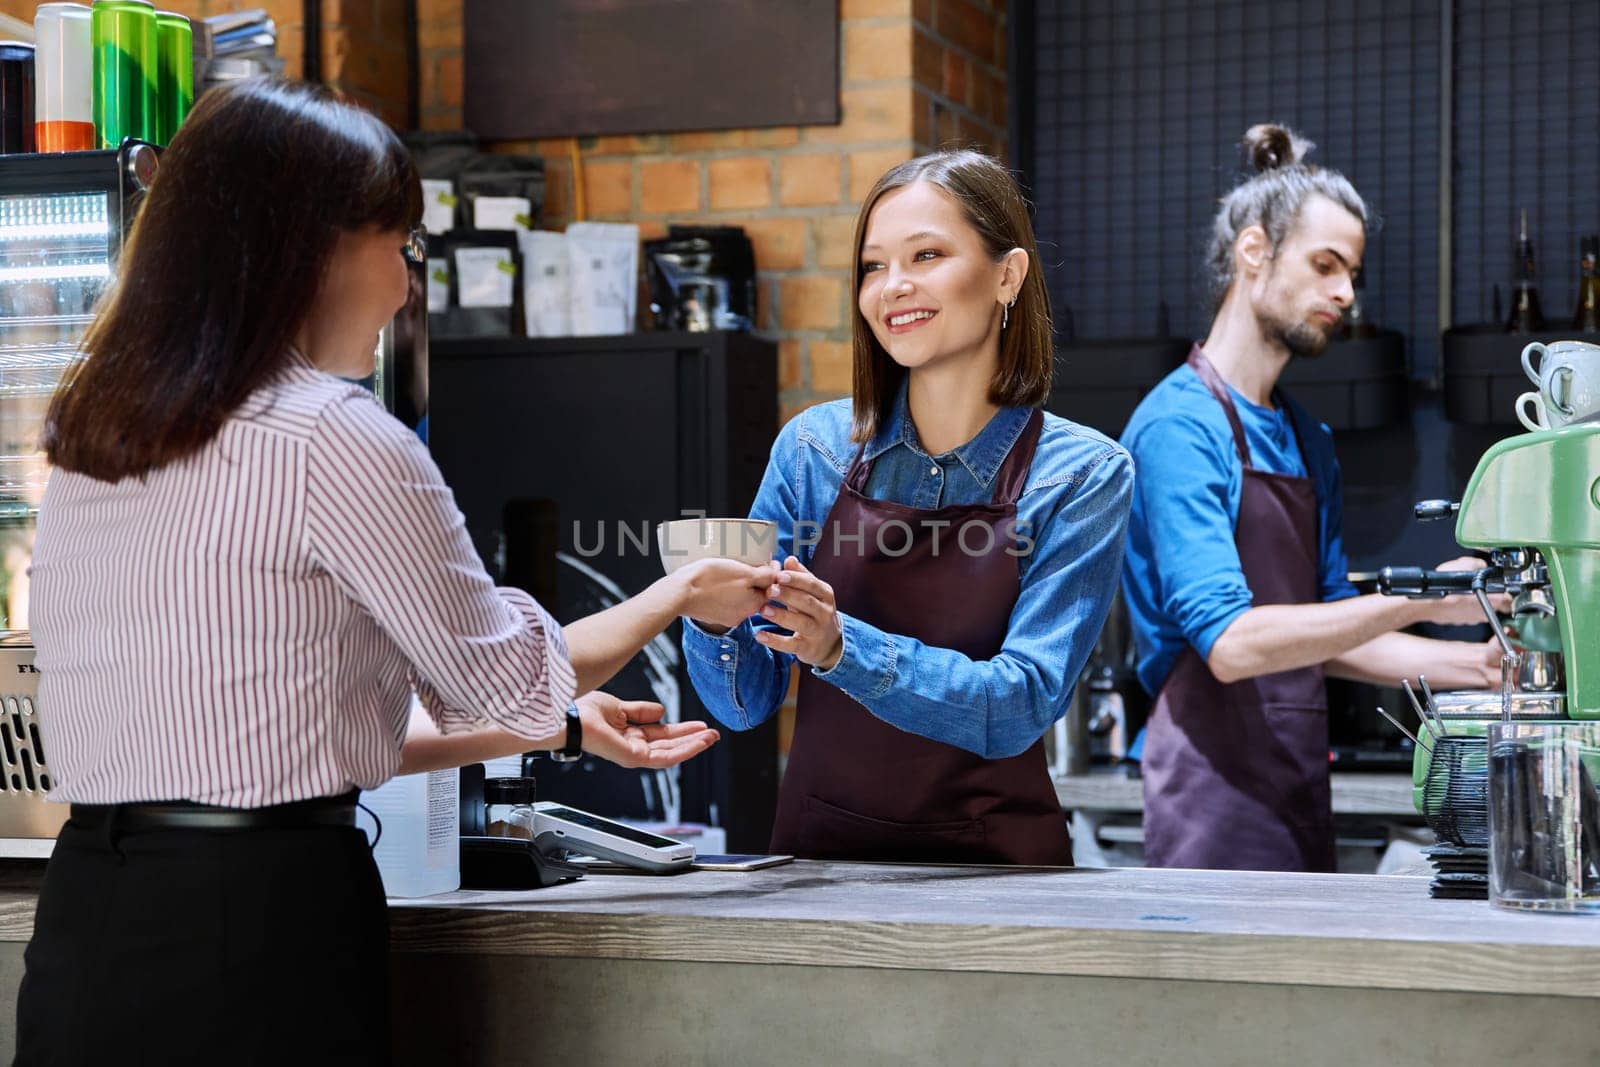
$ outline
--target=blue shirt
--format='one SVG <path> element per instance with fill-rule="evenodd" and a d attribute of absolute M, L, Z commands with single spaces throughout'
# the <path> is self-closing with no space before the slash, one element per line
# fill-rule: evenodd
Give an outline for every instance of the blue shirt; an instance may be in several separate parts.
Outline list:
<path fill-rule="evenodd" d="M 1219 634 L 1253 604 L 1234 541 L 1244 472 L 1225 411 L 1187 364 L 1173 372 L 1145 397 L 1126 427 L 1121 441 L 1137 462 L 1140 475 L 1133 504 L 1122 585 L 1139 660 L 1139 679 L 1151 694 L 1157 693 L 1186 644 L 1206 659 Z M 1342 487 L 1330 431 L 1280 391 L 1283 408 L 1257 406 L 1229 387 L 1256 470 L 1313 478 L 1318 504 L 1322 601 L 1332 601 L 1356 595 L 1342 543 Z"/>
<path fill-rule="evenodd" d="M 1045 413 L 1039 445 L 1017 504 L 1019 533 L 1033 541 L 1031 551 L 1019 556 L 1020 590 L 999 655 L 982 661 L 869 625 L 853 616 L 847 590 L 836 607 L 843 632 L 842 657 L 832 670 L 813 672 L 898 728 L 994 759 L 1024 752 L 1065 712 L 1074 684 L 1099 633 L 1116 587 L 1133 487 L 1133 466 L 1125 450 L 1093 430 Z M 1025 408 L 1002 408 L 970 443 L 933 457 L 919 443 L 902 387 L 897 403 L 863 454 L 873 464 L 866 495 L 922 509 L 990 501 L 998 472 L 1032 412 Z M 750 517 L 778 522 L 777 557 L 793 554 L 809 566 L 818 528 L 825 522 L 858 446 L 850 441 L 852 406 L 847 399 L 808 408 L 780 431 Z M 748 729 L 773 716 L 786 696 L 793 657 L 755 642 L 756 627 L 777 628 L 756 617 L 719 637 L 685 621 L 684 646 L 691 681 L 712 716 L 734 730 Z"/>

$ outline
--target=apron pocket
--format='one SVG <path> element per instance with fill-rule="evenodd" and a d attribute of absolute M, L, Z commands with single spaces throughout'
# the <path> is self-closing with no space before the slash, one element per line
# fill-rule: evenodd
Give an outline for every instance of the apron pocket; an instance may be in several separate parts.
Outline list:
<path fill-rule="evenodd" d="M 1328 713 L 1324 705 L 1266 701 L 1263 705 L 1263 713 L 1271 738 L 1268 758 L 1269 778 L 1281 796 L 1286 808 L 1281 814 L 1285 821 L 1302 826 L 1324 825 L 1330 818 L 1329 738 Z"/>
<path fill-rule="evenodd" d="M 967 819 L 932 822 L 901 822 L 858 813 L 812 796 L 805 797 L 806 816 L 801 834 L 808 855 L 820 858 L 866 858 L 894 862 L 934 862 L 982 847 L 985 840 L 985 827 L 982 819 Z"/>

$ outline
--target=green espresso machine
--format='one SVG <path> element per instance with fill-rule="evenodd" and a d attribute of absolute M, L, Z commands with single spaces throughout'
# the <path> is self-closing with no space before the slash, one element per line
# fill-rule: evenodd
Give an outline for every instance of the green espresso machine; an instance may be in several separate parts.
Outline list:
<path fill-rule="evenodd" d="M 1507 716 L 1518 722 L 1554 722 L 1600 719 L 1600 423 L 1583 423 L 1515 436 L 1495 444 L 1481 457 L 1460 504 L 1432 500 L 1416 506 L 1418 519 L 1456 518 L 1456 540 L 1464 547 L 1488 551 L 1490 564 L 1477 572 L 1444 572 L 1397 567 L 1380 571 L 1380 592 L 1414 597 L 1466 593 L 1476 594 L 1504 649 L 1520 654 L 1521 669 L 1496 692 L 1428 694 L 1421 744 L 1414 753 L 1413 784 L 1417 809 L 1433 823 L 1442 803 L 1465 804 L 1459 783 L 1440 783 L 1432 751 L 1453 752 L 1452 738 L 1484 738 L 1488 723 Z M 1510 625 L 1505 627 L 1490 607 L 1489 594 L 1506 593 L 1513 598 Z"/>
<path fill-rule="evenodd" d="M 1600 720 L 1600 424 L 1582 423 L 1561 428 L 1516 436 L 1493 445 L 1481 459 L 1469 483 L 1457 519 L 1456 540 L 1465 547 L 1488 549 L 1495 559 L 1502 554 L 1526 556 L 1532 569 L 1505 574 L 1508 589 L 1524 579 L 1535 583 L 1531 588 L 1547 590 L 1551 612 L 1541 611 L 1528 618 L 1513 614 L 1525 647 L 1565 653 L 1566 718 Z M 1506 545 L 1524 546 L 1506 551 Z"/>

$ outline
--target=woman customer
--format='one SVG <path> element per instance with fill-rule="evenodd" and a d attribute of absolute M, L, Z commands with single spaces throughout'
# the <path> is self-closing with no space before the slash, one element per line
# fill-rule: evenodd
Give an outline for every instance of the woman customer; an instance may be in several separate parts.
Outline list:
<path fill-rule="evenodd" d="M 494 588 L 474 552 L 451 494 L 419 440 L 346 379 L 370 375 L 377 333 L 404 303 L 421 204 L 418 178 L 399 139 L 378 119 L 312 86 L 257 79 L 208 92 L 174 138 L 121 259 L 118 284 L 85 337 L 85 359 L 59 389 L 48 413 L 45 446 L 54 469 L 41 507 L 33 568 L 33 628 L 56 798 L 73 803 L 45 876 L 19 1000 L 18 1063 L 386 1063 L 389 1040 L 386 903 L 365 835 L 352 824 L 355 790 L 378 786 L 399 768 L 413 687 L 437 729 L 410 768 L 570 744 L 628 762 L 672 763 L 716 740 L 701 724 L 628 728 L 630 707 L 597 697 L 573 724 L 567 710 L 574 696 L 600 684 L 682 611 L 731 625 L 760 608 L 770 572 L 719 559 L 686 569 L 626 603 L 562 629 L 524 592 Z"/>
<path fill-rule="evenodd" d="M 775 573 L 764 618 L 724 631 L 720 619 L 686 625 L 684 643 L 695 689 L 716 718 L 733 729 L 748 729 L 773 715 L 785 697 L 792 663 L 802 663 L 794 733 L 771 848 L 808 857 L 957 863 L 1070 864 L 1070 842 L 1047 770 L 1041 737 L 1061 714 L 1106 615 L 1118 576 L 1133 476 L 1128 454 L 1104 436 L 1040 410 L 1050 391 L 1053 354 L 1048 303 L 1025 201 L 1006 169 L 985 154 L 956 150 L 925 156 L 894 167 L 870 190 L 855 228 L 854 396 L 808 409 L 785 426 L 773 451 L 751 517 L 777 521 L 782 570 Z"/>

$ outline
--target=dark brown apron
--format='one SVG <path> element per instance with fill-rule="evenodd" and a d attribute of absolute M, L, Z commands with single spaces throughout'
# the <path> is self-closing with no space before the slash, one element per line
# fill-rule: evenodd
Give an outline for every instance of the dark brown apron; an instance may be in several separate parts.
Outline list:
<path fill-rule="evenodd" d="M 1048 772 L 1042 738 L 1018 756 L 993 760 L 892 727 L 837 688 L 802 668 L 795 731 L 782 784 L 771 847 L 774 852 L 819 859 L 940 863 L 1071 865 L 1070 839 Z M 983 661 L 1000 653 L 1020 587 L 1015 505 L 1031 465 L 1044 418 L 1035 410 L 997 475 L 991 503 L 921 510 L 865 496 L 871 466 L 858 450 L 824 526 L 810 569 L 833 587 L 840 609 L 867 624 Z"/>
<path fill-rule="evenodd" d="M 1330 799 L 1328 720 L 1322 668 L 1314 665 L 1223 685 L 1191 646 L 1184 649 L 1160 691 L 1147 728 L 1142 757 L 1146 864 L 1153 867 L 1317 871 L 1334 870 L 1334 842 Z M 1241 423 L 1226 387 L 1197 344 L 1187 361 L 1225 410 L 1244 470 L 1235 542 L 1254 605 L 1314 603 L 1320 601 L 1318 504 L 1312 479 L 1254 470 Z"/>

